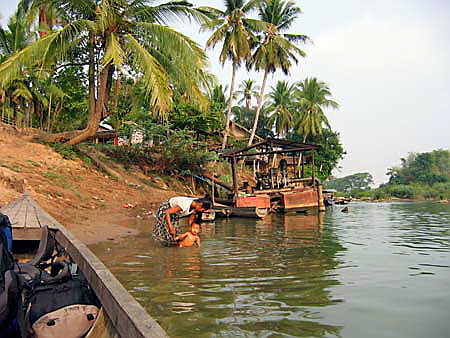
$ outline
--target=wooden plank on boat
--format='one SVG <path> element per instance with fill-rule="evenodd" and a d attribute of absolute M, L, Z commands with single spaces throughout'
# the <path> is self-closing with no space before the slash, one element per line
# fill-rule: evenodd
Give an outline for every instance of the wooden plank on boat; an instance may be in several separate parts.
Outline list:
<path fill-rule="evenodd" d="M 22 228 L 17 228 L 13 227 L 12 229 L 13 237 L 14 241 L 35 241 L 40 239 L 41 237 L 41 229 L 39 228 L 32 229 Z"/>
<path fill-rule="evenodd" d="M 34 201 L 26 191 L 23 196 L 11 203 L 1 208 L 0 211 L 9 217 L 12 227 L 13 236 L 14 240 L 40 240 L 40 230 L 43 225 L 47 224 L 51 224 L 52 221 L 48 218 L 48 214 L 43 211 Z"/>

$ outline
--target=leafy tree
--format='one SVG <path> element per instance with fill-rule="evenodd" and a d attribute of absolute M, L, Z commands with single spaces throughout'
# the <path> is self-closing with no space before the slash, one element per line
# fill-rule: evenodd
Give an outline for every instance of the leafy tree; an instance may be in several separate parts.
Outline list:
<path fill-rule="evenodd" d="M 169 122 L 177 129 L 182 129 L 199 130 L 207 132 L 213 132 L 219 129 L 223 124 L 222 111 L 210 111 L 204 110 L 197 106 L 191 104 L 187 104 L 179 103 L 181 104 L 176 104 L 173 111 L 170 115 Z"/>
<path fill-rule="evenodd" d="M 251 41 L 255 39 L 252 32 L 259 25 L 257 21 L 247 17 L 248 13 L 254 9 L 259 1 L 257 0 L 225 0 L 225 11 L 216 10 L 217 19 L 212 24 L 204 25 L 203 29 L 215 30 L 206 43 L 206 48 L 213 48 L 218 42 L 223 42 L 219 59 L 222 65 L 229 59 L 232 64 L 232 77 L 230 87 L 230 91 L 222 148 L 226 147 L 230 124 L 231 119 L 232 105 L 235 87 L 235 79 L 236 73 L 243 60 L 250 60 L 251 56 Z"/>
<path fill-rule="evenodd" d="M 367 172 L 363 173 L 358 173 L 343 177 L 344 178 L 339 178 L 328 181 L 325 184 L 326 188 L 330 189 L 334 189 L 340 192 L 344 192 L 349 193 L 355 190 L 366 190 L 371 189 L 371 185 L 373 185 L 373 178 L 371 174 Z"/>
<path fill-rule="evenodd" d="M 220 112 L 224 113 L 226 109 L 227 105 L 226 92 L 227 88 L 221 85 L 217 84 L 215 84 L 212 89 L 208 93 L 208 97 L 210 104 L 210 110 L 216 112 Z"/>
<path fill-rule="evenodd" d="M 330 99 L 331 93 L 328 86 L 324 82 L 316 80 L 318 78 L 307 78 L 299 83 L 297 94 L 299 106 L 295 124 L 299 133 L 303 135 L 305 141 L 309 135 L 321 134 L 323 129 L 323 124 L 330 129 L 330 125 L 327 118 L 324 113 L 323 109 L 327 107 L 331 107 L 335 109 L 339 107 L 338 103 Z"/>
<path fill-rule="evenodd" d="M 53 77 L 53 79 L 56 85 L 63 90 L 67 97 L 61 110 L 58 116 L 55 117 L 54 131 L 59 132 L 70 129 L 80 129 L 86 122 L 86 112 L 88 108 L 88 104 L 87 99 L 88 95 L 87 76 L 83 70 L 82 66 L 72 66 L 64 68 Z"/>
<path fill-rule="evenodd" d="M 303 57 L 307 54 L 296 46 L 296 43 L 309 41 L 307 35 L 280 33 L 290 28 L 301 12 L 300 8 L 296 6 L 293 1 L 275 0 L 267 0 L 260 3 L 258 7 L 259 15 L 260 20 L 266 24 L 263 27 L 261 36 L 251 59 L 248 63 L 249 68 L 254 67 L 256 71 L 263 71 L 264 74 L 256 110 L 255 117 L 248 144 L 251 145 L 258 125 L 258 120 L 263 104 L 264 93 L 267 80 L 268 74 L 280 69 L 288 76 L 293 62 L 298 63 L 298 56 Z"/>
<path fill-rule="evenodd" d="M 411 153 L 405 158 L 401 158 L 401 166 L 389 169 L 388 174 L 390 177 L 389 184 L 406 184 L 417 183 L 431 185 L 437 183 L 441 183 L 450 182 L 450 151 L 439 149 L 431 152 L 421 153 Z"/>
<path fill-rule="evenodd" d="M 322 180 L 326 180 L 330 178 L 333 170 L 337 168 L 339 161 L 343 158 L 346 153 L 340 141 L 340 136 L 338 132 L 334 132 L 329 128 L 324 129 L 322 134 L 309 135 L 306 141 L 307 143 L 320 145 L 321 147 L 315 154 L 315 163 L 317 176 Z M 298 142 L 303 142 L 303 135 L 298 134 L 294 129 L 286 135 L 286 139 Z"/>

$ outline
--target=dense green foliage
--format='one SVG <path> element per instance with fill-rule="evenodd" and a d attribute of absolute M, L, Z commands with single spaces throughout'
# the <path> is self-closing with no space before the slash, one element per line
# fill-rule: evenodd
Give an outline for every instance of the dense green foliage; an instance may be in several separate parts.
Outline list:
<path fill-rule="evenodd" d="M 411 153 L 405 158 L 401 158 L 401 167 L 394 167 L 388 171 L 388 175 L 390 175 L 389 184 L 393 185 L 396 184 L 410 184 L 415 183 L 431 185 L 437 183 L 443 183 L 450 182 L 450 151 L 441 149 L 423 153 Z"/>
<path fill-rule="evenodd" d="M 87 77 L 81 66 L 73 66 L 64 68 L 54 76 L 54 81 L 58 87 L 62 88 L 66 96 L 64 104 L 63 103 L 64 109 L 61 108 L 58 113 L 54 118 L 55 123 L 52 130 L 58 132 L 74 129 L 78 129 L 86 124 L 88 107 L 88 103 L 87 99 L 88 95 L 87 81 Z"/>
<path fill-rule="evenodd" d="M 153 125 L 149 124 L 147 129 L 151 140 L 158 140 L 151 148 L 143 144 L 119 147 L 105 145 L 100 148 L 112 157 L 126 166 L 137 165 L 146 173 L 159 172 L 168 175 L 179 175 L 198 174 L 202 172 L 204 166 L 210 161 L 216 159 L 216 154 L 207 151 L 207 143 L 196 141 L 194 132 L 182 130 L 175 130 L 168 128 L 163 128 L 159 125 Z"/>
<path fill-rule="evenodd" d="M 346 194 L 356 198 L 363 198 L 384 199 L 394 197 L 404 199 L 450 199 L 450 183 L 437 183 L 430 185 L 411 183 L 413 184 L 401 185 L 396 184 L 390 185 L 383 185 L 376 189 L 368 190 L 354 190 L 350 193 Z"/>
<path fill-rule="evenodd" d="M 363 197 L 379 199 L 387 198 L 391 197 L 413 199 L 450 199 L 450 151 L 439 149 L 431 152 L 419 153 L 411 153 L 405 158 L 401 158 L 401 166 L 390 168 L 387 174 L 390 176 L 389 182 L 380 186 L 379 188 L 370 190 L 366 189 L 341 189 L 335 188 L 339 191 L 346 192 L 354 197 Z M 330 182 L 329 187 L 332 187 L 346 178 L 342 178 Z"/>

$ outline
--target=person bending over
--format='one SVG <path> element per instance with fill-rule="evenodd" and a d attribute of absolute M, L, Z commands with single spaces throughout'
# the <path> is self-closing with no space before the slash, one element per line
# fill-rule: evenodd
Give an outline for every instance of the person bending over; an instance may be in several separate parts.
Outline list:
<path fill-rule="evenodd" d="M 180 248 L 194 246 L 192 245 L 197 244 L 198 247 L 200 247 L 200 239 L 199 235 L 200 229 L 200 225 L 196 223 L 192 224 L 191 229 L 190 231 L 180 235 L 176 236 L 174 240 L 179 241 L 179 244 L 178 244 Z"/>
<path fill-rule="evenodd" d="M 153 227 L 152 234 L 153 238 L 159 242 L 164 246 L 176 246 L 179 244 L 174 238 L 181 233 L 179 226 L 179 218 L 190 215 L 188 221 L 190 228 L 195 223 L 196 215 L 199 213 L 203 213 L 211 208 L 211 202 L 208 194 L 203 198 L 193 198 L 181 196 L 171 198 L 161 204 L 157 212 L 156 218 L 156 222 Z"/>

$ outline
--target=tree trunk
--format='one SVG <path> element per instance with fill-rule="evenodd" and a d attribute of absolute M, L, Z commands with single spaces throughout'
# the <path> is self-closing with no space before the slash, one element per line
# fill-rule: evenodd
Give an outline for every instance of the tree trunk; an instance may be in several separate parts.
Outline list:
<path fill-rule="evenodd" d="M 5 122 L 6 103 L 6 91 L 4 90 L 2 90 L 2 94 L 1 98 L 2 108 L 1 118 L 0 122 Z"/>
<path fill-rule="evenodd" d="M 97 120 L 96 115 L 97 110 L 96 103 L 96 88 L 100 94 L 99 86 L 96 86 L 95 79 L 96 68 L 95 63 L 95 37 L 93 33 L 89 31 L 89 68 L 88 72 L 89 90 L 88 121 L 87 127 L 83 130 L 68 131 L 49 135 L 45 137 L 45 140 L 49 142 L 66 142 L 72 145 L 80 143 L 94 135 L 98 127 L 100 121 L 99 118 L 95 126 L 91 124 Z"/>
<path fill-rule="evenodd" d="M 107 64 L 101 71 L 99 77 L 98 91 L 97 100 L 94 112 L 89 112 L 89 117 L 87 128 L 83 130 L 81 134 L 71 139 L 66 143 L 73 145 L 80 143 L 93 136 L 94 136 L 97 130 L 102 116 L 104 111 L 105 104 L 105 100 L 107 96 L 107 81 L 109 69 L 111 65 Z"/>
<path fill-rule="evenodd" d="M 262 105 L 264 94 L 266 84 L 269 71 L 267 69 L 264 74 L 262 85 L 260 90 L 260 94 L 258 99 L 257 108 L 255 113 L 255 117 L 250 137 L 248 143 L 249 147 L 253 142 L 253 140 L 255 136 L 259 118 L 260 112 L 262 108 Z"/>
<path fill-rule="evenodd" d="M 17 112 L 18 106 L 17 108 L 17 103 L 14 102 L 13 105 L 13 124 L 16 128 L 17 126 Z"/>
<path fill-rule="evenodd" d="M 49 27 L 48 18 L 45 4 L 41 4 L 39 12 L 39 34 L 40 38 L 45 37 L 43 36 L 47 35 L 47 31 Z"/>
<path fill-rule="evenodd" d="M 89 96 L 89 102 L 88 107 L 89 115 L 94 114 L 96 104 L 95 91 L 96 88 L 95 83 L 95 75 L 96 71 L 95 62 L 95 37 L 93 32 L 89 32 L 89 67 L 88 74 Z"/>
<path fill-rule="evenodd" d="M 50 95 L 48 109 L 47 127 L 47 131 L 50 132 L 51 116 L 51 111 L 52 99 L 52 95 Z"/>
<path fill-rule="evenodd" d="M 119 99 L 120 90 L 121 86 L 121 82 L 120 77 L 117 77 L 116 81 L 115 79 L 114 89 L 111 108 L 110 111 L 112 113 L 118 112 L 117 111 Z"/>
<path fill-rule="evenodd" d="M 230 90 L 230 94 L 226 119 L 226 124 L 225 129 L 222 146 L 222 150 L 224 150 L 227 144 L 227 139 L 229 135 L 230 124 L 231 116 L 232 104 L 234 91 L 235 83 L 235 78 L 237 65 L 233 62 L 232 74 L 232 78 Z"/>
<path fill-rule="evenodd" d="M 104 104 L 105 108 L 102 114 L 101 120 L 102 118 L 102 120 L 107 116 L 111 115 L 111 109 L 106 108 L 109 107 L 110 95 L 112 87 L 114 81 L 113 76 L 115 70 L 115 66 L 114 65 L 110 65 L 106 84 L 106 95 L 104 100 Z"/>

